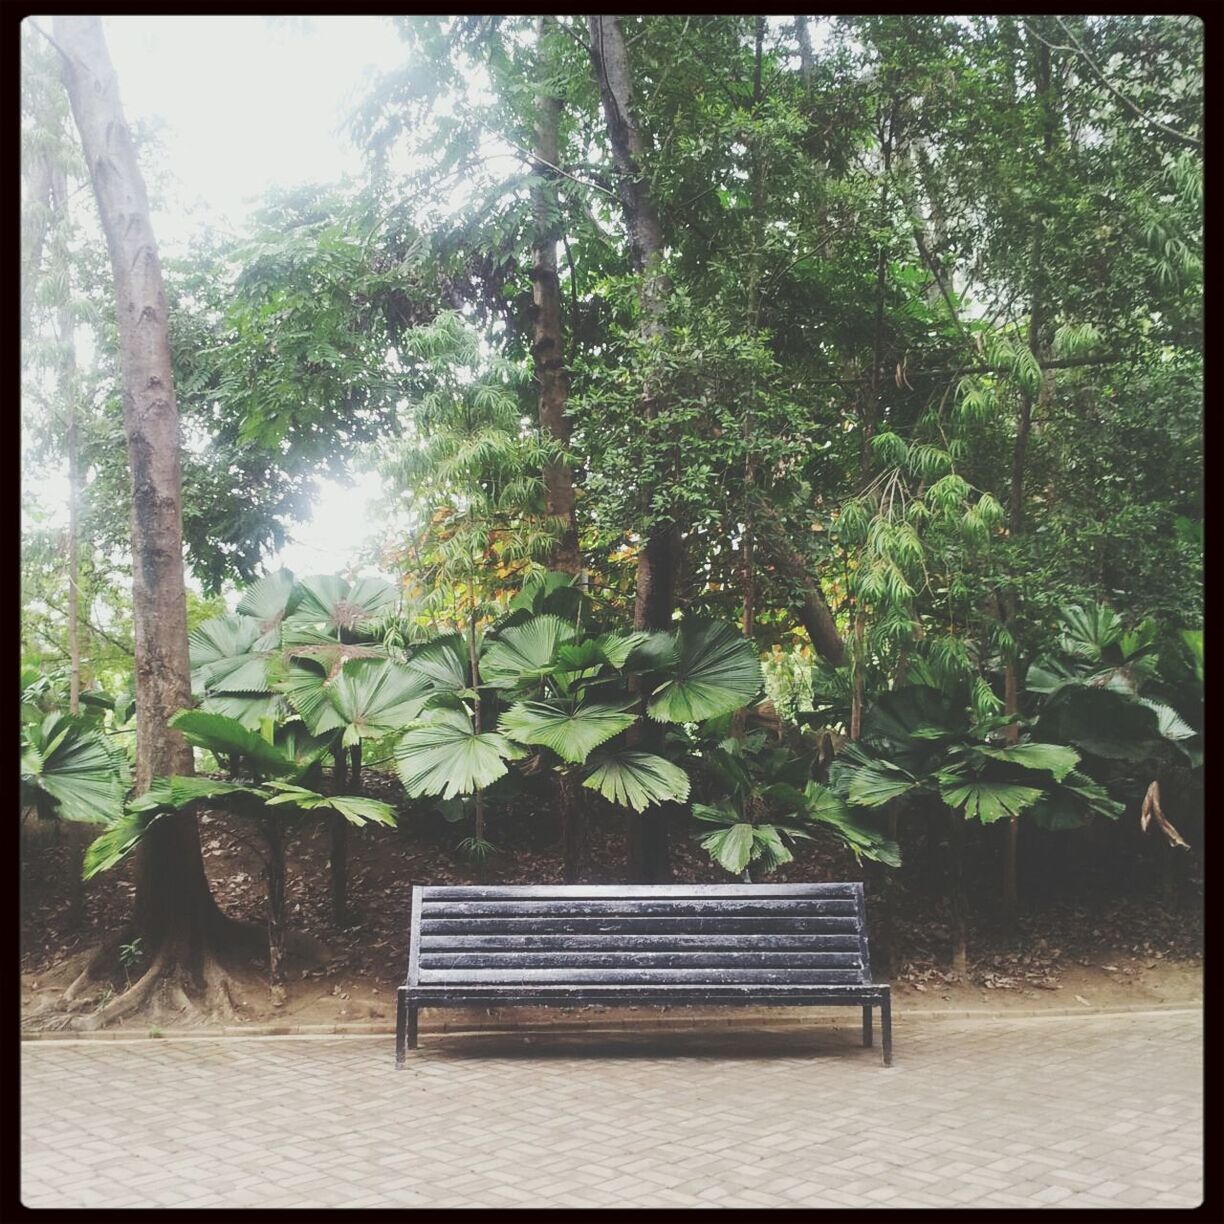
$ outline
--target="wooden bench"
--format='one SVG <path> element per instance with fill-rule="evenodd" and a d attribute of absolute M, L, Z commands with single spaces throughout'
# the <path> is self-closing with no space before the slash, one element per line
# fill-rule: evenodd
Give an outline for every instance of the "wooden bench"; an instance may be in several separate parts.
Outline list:
<path fill-rule="evenodd" d="M 419 1009 L 446 1006 L 632 1004 L 861 1005 L 863 1046 L 872 1045 L 872 1011 L 880 1008 L 884 1066 L 891 1065 L 890 987 L 871 980 L 863 884 L 847 883 L 755 885 L 601 885 L 462 887 L 442 886 L 413 888 L 407 982 L 398 990 L 396 1064 L 403 1066 L 406 1049 L 416 1049 Z"/>

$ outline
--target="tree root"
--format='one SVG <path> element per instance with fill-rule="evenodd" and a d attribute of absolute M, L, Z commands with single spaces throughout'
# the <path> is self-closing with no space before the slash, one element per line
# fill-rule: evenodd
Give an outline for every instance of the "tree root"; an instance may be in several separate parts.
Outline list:
<path fill-rule="evenodd" d="M 162 948 L 144 974 L 126 990 L 92 1014 L 69 1016 L 64 1027 L 77 1031 L 95 1031 L 138 1015 L 141 1020 L 175 1022 L 191 1019 L 207 1023 L 232 1022 L 240 1018 L 234 994 L 234 981 L 213 954 L 206 952 L 196 958 L 196 964 L 189 969 L 180 948 Z"/>

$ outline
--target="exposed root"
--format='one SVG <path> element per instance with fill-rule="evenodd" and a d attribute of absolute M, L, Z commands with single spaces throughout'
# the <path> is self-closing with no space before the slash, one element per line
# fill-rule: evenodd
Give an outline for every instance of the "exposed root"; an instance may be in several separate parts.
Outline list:
<path fill-rule="evenodd" d="M 124 1019 L 146 1005 L 155 989 L 159 986 L 170 960 L 167 949 L 163 948 L 154 959 L 144 974 L 129 988 L 92 1014 L 74 1016 L 66 1026 L 76 1031 L 94 1031 L 116 1021 Z"/>
<path fill-rule="evenodd" d="M 232 980 L 217 960 L 210 956 L 205 958 L 202 970 L 202 974 L 205 990 L 205 998 L 209 1007 L 210 1018 L 232 1021 L 241 1019 L 231 990 Z"/>
<path fill-rule="evenodd" d="M 94 985 L 102 970 L 108 966 L 112 968 L 117 964 L 118 949 L 128 938 L 128 933 L 124 932 L 102 943 L 90 957 L 84 968 L 68 987 L 60 1001 L 60 1006 L 78 1005 L 78 1001 L 83 994 Z"/>

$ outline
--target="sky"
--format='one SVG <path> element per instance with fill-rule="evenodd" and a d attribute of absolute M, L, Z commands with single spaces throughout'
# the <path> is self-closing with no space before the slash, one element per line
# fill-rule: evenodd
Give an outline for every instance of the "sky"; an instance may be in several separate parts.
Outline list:
<path fill-rule="evenodd" d="M 387 16 L 270 17 L 225 15 L 103 17 L 103 25 L 128 122 L 156 124 L 161 154 L 156 167 L 145 165 L 152 194 L 163 199 L 151 216 L 155 234 L 164 254 L 180 250 L 203 225 L 241 233 L 246 216 L 270 188 L 329 181 L 361 172 L 361 154 L 339 130 L 354 100 L 373 75 L 400 64 L 407 50 Z M 302 573 L 332 572 L 351 564 L 363 540 L 376 529 L 372 505 L 380 486 L 373 475 L 361 475 L 350 488 L 330 481 L 323 484 L 310 521 L 294 528 L 295 540 L 270 561 Z M 66 500 L 66 477 L 48 477 L 36 491 L 57 519 Z M 33 18 L 43 30 L 51 31 L 50 17 Z"/>

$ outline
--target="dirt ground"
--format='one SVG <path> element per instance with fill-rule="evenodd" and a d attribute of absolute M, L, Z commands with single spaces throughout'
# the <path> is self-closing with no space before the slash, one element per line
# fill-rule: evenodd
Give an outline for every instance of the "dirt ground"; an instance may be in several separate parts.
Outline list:
<path fill-rule="evenodd" d="M 938 837 L 920 833 L 903 842 L 906 866 L 889 879 L 830 844 L 813 843 L 770 880 L 867 879 L 874 959 L 882 962 L 899 1010 L 1008 1010 L 1138 1007 L 1201 1000 L 1201 860 L 1195 855 L 1161 865 L 1162 846 L 1108 830 L 1109 842 L 1063 834 L 1064 842 L 1045 844 L 1035 835 L 1021 864 L 1024 909 L 1015 932 L 1006 930 L 997 918 L 998 841 L 987 828 L 975 841 L 966 874 L 979 884 L 972 896 L 968 975 L 961 981 L 950 971 L 947 920 Z M 351 830 L 349 841 L 350 920 L 343 928 L 333 924 L 330 906 L 327 829 L 321 821 L 305 820 L 288 845 L 288 916 L 291 928 L 307 937 L 290 953 L 286 1001 L 274 1006 L 260 960 L 242 967 L 241 1018 L 251 1025 L 392 1024 L 395 990 L 404 977 L 411 883 L 560 883 L 559 831 L 549 815 L 495 814 L 488 833 L 500 851 L 481 871 L 453 850 L 464 830 L 420 809 L 401 813 L 399 830 Z M 22 1015 L 51 1003 L 73 978 L 102 937 L 120 929 L 130 909 L 135 880 L 130 863 L 83 886 L 82 916 L 73 916 L 73 874 L 90 831 L 32 826 L 25 827 L 22 870 Z M 263 921 L 262 863 L 253 830 L 219 812 L 199 816 L 206 867 L 218 902 L 228 914 L 254 922 Z M 611 810 L 590 814 L 585 882 L 613 882 L 623 878 L 623 828 Z M 675 881 L 727 881 L 680 825 L 672 829 L 672 862 Z M 97 1007 L 141 972 L 140 954 L 129 967 L 116 963 L 110 984 L 99 983 Z M 398 788 L 392 780 L 373 777 L 369 791 L 394 802 Z"/>

